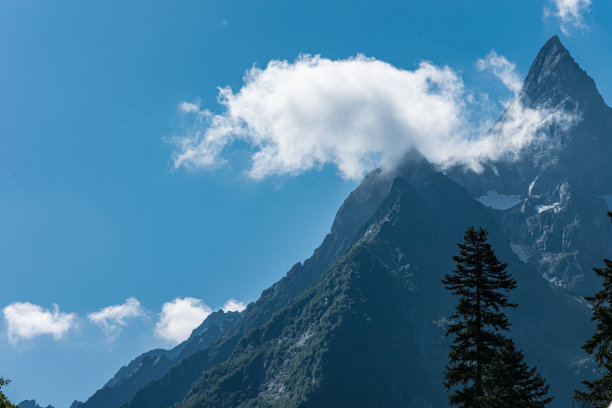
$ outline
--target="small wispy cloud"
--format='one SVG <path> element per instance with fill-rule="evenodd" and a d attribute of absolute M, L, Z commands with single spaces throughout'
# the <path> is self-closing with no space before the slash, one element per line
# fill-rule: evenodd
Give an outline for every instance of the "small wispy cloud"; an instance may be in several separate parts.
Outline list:
<path fill-rule="evenodd" d="M 561 26 L 560 27 L 564 34 L 569 35 L 572 28 L 583 30 L 587 27 L 584 22 L 584 16 L 589 13 L 592 4 L 592 0 L 549 0 L 553 3 L 555 10 L 551 10 L 548 8 L 544 8 L 544 13 L 545 17 L 553 16 L 559 18 L 561 22 Z"/>
<path fill-rule="evenodd" d="M 229 298 L 225 303 L 221 309 L 225 312 L 241 312 L 246 308 L 246 304 L 235 299 L 231 298 Z"/>
<path fill-rule="evenodd" d="M 156 325 L 155 331 L 155 335 L 173 344 L 177 344 L 187 339 L 193 330 L 200 325 L 209 314 L 212 313 L 212 309 L 204 304 L 202 300 L 190 297 L 177 298 L 169 302 L 164 303 L 160 317 Z"/>
<path fill-rule="evenodd" d="M 466 140 L 457 146 L 471 153 L 467 155 L 460 154 L 458 161 L 464 163 L 469 167 L 478 172 L 482 170 L 483 161 L 489 159 L 501 159 L 509 161 L 518 160 L 523 149 L 535 143 L 550 142 L 548 130 L 553 129 L 559 132 L 565 132 L 580 118 L 574 114 L 562 110 L 543 108 L 533 109 L 525 107 L 517 97 L 512 102 L 507 102 L 505 110 L 499 120 L 492 125 L 486 136 L 473 141 Z M 492 151 L 498 152 L 494 155 L 490 155 Z"/>
<path fill-rule="evenodd" d="M 522 80 L 518 73 L 515 63 L 508 61 L 506 57 L 502 55 L 498 55 L 495 50 L 492 50 L 486 57 L 478 60 L 476 66 L 479 71 L 491 71 L 493 75 L 499 79 L 509 90 L 513 92 L 514 96 L 518 95 L 522 87 Z"/>
<path fill-rule="evenodd" d="M 272 60 L 262 69 L 255 67 L 246 72 L 243 85 L 236 93 L 228 87 L 219 89 L 218 100 L 224 111 L 216 115 L 196 102 L 182 102 L 178 108 L 193 119 L 193 125 L 183 134 L 169 139 L 174 145 L 173 168 L 214 169 L 225 164 L 228 150 L 245 146 L 252 162 L 246 174 L 257 181 L 271 176 L 296 175 L 328 165 L 336 166 L 343 178 L 358 179 L 366 172 L 384 163 L 392 164 L 410 150 L 415 148 L 431 161 L 444 167 L 462 163 L 478 171 L 483 161 L 516 156 L 519 151 L 538 137 L 541 126 L 547 126 L 557 115 L 524 107 L 517 101 L 504 103 L 504 108 L 514 104 L 508 118 L 516 118 L 512 126 L 500 125 L 490 129 L 500 111 L 499 107 L 493 110 L 488 95 L 475 95 L 466 88 L 459 74 L 450 68 L 423 62 L 415 70 L 405 70 L 382 61 L 360 55 L 348 59 L 332 60 L 317 56 L 303 55 L 293 62 Z M 477 69 L 490 71 L 516 96 L 523 85 L 514 63 L 493 51 L 477 62 Z M 516 132 L 518 120 L 530 120 Z"/>
<path fill-rule="evenodd" d="M 200 110 L 200 106 L 199 102 L 186 102 L 184 101 L 179 104 L 178 108 L 180 113 L 192 113 L 197 112 Z"/>
<path fill-rule="evenodd" d="M 91 313 L 88 316 L 89 321 L 101 327 L 109 341 L 114 341 L 116 338 L 127 324 L 127 320 L 133 318 L 145 316 L 145 311 L 138 300 L 134 297 L 130 297 L 122 304 L 109 306 L 104 308 L 97 312 Z"/>
<path fill-rule="evenodd" d="M 76 315 L 72 313 L 63 313 L 59 311 L 58 305 L 54 304 L 52 310 L 27 302 L 14 302 L 3 308 L 3 313 L 7 323 L 7 335 L 10 342 L 15 343 L 21 339 L 31 339 L 37 336 L 44 335 L 52 335 L 54 339 L 58 340 L 62 338 L 64 334 L 76 325 L 77 319 Z"/>

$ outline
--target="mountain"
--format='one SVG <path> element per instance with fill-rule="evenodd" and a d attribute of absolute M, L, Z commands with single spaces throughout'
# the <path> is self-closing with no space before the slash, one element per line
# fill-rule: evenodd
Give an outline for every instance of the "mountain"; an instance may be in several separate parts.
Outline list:
<path fill-rule="evenodd" d="M 572 120 L 568 127 L 554 123 L 542 130 L 546 136 L 522 150 L 517 161 L 500 160 L 484 163 L 484 171 L 479 173 L 457 166 L 445 172 L 448 176 L 470 190 L 474 197 L 483 196 L 487 191 L 507 195 L 515 195 L 521 197 L 516 206 L 503 212 L 504 227 L 514 246 L 532 264 L 536 266 L 541 276 L 573 295 L 582 296 L 594 293 L 600 283 L 591 268 L 599 264 L 612 246 L 612 232 L 607 227 L 606 202 L 602 197 L 612 194 L 612 167 L 609 162 L 612 152 L 612 109 L 605 104 L 593 80 L 574 60 L 556 35 L 544 45 L 531 66 L 517 101 L 524 107 L 542 112 L 547 111 Z M 499 122 L 508 120 L 505 112 Z"/>
<path fill-rule="evenodd" d="M 36 400 L 25 400 L 16 405 L 20 408 L 44 408 L 36 403 Z M 46 408 L 54 408 L 53 406 L 49 405 L 48 404 Z"/>
<path fill-rule="evenodd" d="M 577 64 L 555 36 L 539 51 L 516 102 L 526 108 L 561 114 L 572 119 L 570 127 L 553 124 L 544 129 L 546 136 L 523 150 L 518 160 L 486 162 L 479 173 L 456 166 L 441 173 L 417 152 L 410 152 L 396 169 L 385 171 L 378 169 L 367 175 L 338 211 L 329 234 L 309 259 L 292 267 L 285 277 L 268 289 L 242 313 L 240 320 L 212 343 L 175 363 L 166 373 L 142 387 L 122 408 L 255 407 L 439 407 L 448 406 L 441 378 L 448 352 L 448 339 L 443 335 L 455 301 L 444 289 L 440 278 L 454 268 L 452 258 L 467 226 L 478 225 L 487 228 L 498 257 L 506 263 L 519 285 L 510 298 L 521 305 L 508 313 L 512 323 L 512 337 L 525 352 L 528 364 L 537 366 L 550 383 L 555 407 L 568 406 L 578 380 L 593 374 L 593 367 L 580 348 L 592 330 L 590 311 L 581 297 L 598 284 L 590 272 L 612 248 L 612 231 L 605 217 L 606 203 L 600 197 L 612 193 L 610 167 L 604 159 L 612 154 L 610 109 L 604 103 L 592 80 Z M 492 194 L 503 198 L 509 205 L 488 208 L 485 204 Z M 497 123 L 511 119 L 506 111 Z M 110 399 L 104 406 L 113 407 Z"/>
<path fill-rule="evenodd" d="M 161 378 L 150 383 L 136 394 L 126 406 L 132 407 L 161 408 L 167 407 L 181 400 L 188 391 L 191 384 L 201 376 L 202 372 L 228 359 L 239 340 L 251 330 L 265 324 L 273 315 L 301 293 L 317 278 L 340 256 L 344 253 L 361 227 L 374 213 L 391 188 L 394 175 L 399 174 L 410 180 L 419 180 L 434 169 L 418 152 L 407 153 L 403 165 L 390 172 L 385 172 L 380 169 L 375 170 L 366 176 L 359 186 L 350 194 L 338 211 L 329 234 L 325 238 L 320 247 L 315 250 L 312 256 L 303 263 L 296 263 L 280 281 L 265 290 L 256 302 L 248 306 L 239 322 L 229 331 L 207 349 L 198 352 L 180 362 Z M 409 166 L 413 163 L 419 163 L 423 166 Z"/>
<path fill-rule="evenodd" d="M 313 256 L 304 262 L 295 264 L 281 280 L 263 292 L 258 301 L 250 305 L 242 312 L 240 320 L 234 327 L 227 327 L 223 335 L 208 348 L 202 347 L 194 348 L 192 355 L 182 355 L 178 362 L 161 357 L 155 368 L 152 364 L 158 356 L 166 356 L 174 351 L 153 350 L 138 357 L 125 367 L 121 368 L 115 376 L 85 403 L 74 408 L 113 408 L 131 398 L 131 405 L 151 408 L 168 406 L 180 400 L 189 389 L 190 384 L 198 378 L 204 370 L 228 358 L 239 339 L 252 328 L 261 326 L 276 312 L 304 290 L 344 252 L 359 229 L 374 212 L 391 187 L 392 175 L 401 171 L 401 166 L 392 173 L 386 173 L 379 169 L 370 173 L 345 201 L 337 213 L 330 232 L 325 238 L 320 247 L 315 250 Z M 148 368 L 134 383 L 125 381 L 121 384 L 117 384 L 135 370 L 145 358 Z M 425 159 L 415 151 L 406 156 L 405 162 L 415 161 L 426 163 Z M 180 349 L 193 350 L 189 345 L 178 345 Z M 189 339 L 185 343 L 197 344 Z M 411 177 L 420 177 L 417 173 Z"/>
<path fill-rule="evenodd" d="M 524 265 L 512 251 L 497 215 L 473 199 L 466 190 L 440 173 L 434 172 L 418 182 L 410 183 L 401 177 L 396 178 L 389 193 L 374 215 L 355 237 L 349 250 L 304 292 L 262 326 L 251 331 L 239 341 L 229 360 L 203 373 L 176 408 L 215 407 L 435 407 L 446 406 L 446 396 L 442 383 L 442 373 L 447 360 L 448 344 L 444 331 L 456 300 L 447 294 L 440 281 L 445 273 L 454 269 L 452 258 L 467 226 L 474 224 L 486 227 L 499 257 L 508 262 L 520 288 L 511 297 L 522 306 L 509 315 L 514 325 L 512 335 L 526 353 L 529 362 L 536 364 L 552 385 L 552 391 L 559 401 L 556 406 L 566 406 L 579 377 L 569 368 L 582 358 L 581 346 L 591 328 L 588 310 L 569 296 L 543 281 L 533 269 Z M 575 330 L 563 336 L 558 336 L 569 326 Z"/>
<path fill-rule="evenodd" d="M 100 408 L 115 407 L 131 399 L 142 387 L 166 374 L 172 366 L 196 352 L 206 348 L 226 331 L 232 328 L 240 318 L 240 312 L 226 312 L 219 310 L 209 315 L 191 334 L 189 338 L 170 350 L 160 349 L 152 350 L 142 354 L 123 367 L 99 390 L 95 393 L 84 403 L 75 402 L 71 408 Z"/>

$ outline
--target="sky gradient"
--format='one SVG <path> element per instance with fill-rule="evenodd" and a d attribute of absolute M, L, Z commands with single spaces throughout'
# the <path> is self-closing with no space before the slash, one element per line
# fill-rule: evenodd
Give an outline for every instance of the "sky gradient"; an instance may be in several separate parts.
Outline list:
<path fill-rule="evenodd" d="M 85 400 L 131 358 L 151 348 L 172 346 L 211 310 L 222 308 L 230 298 L 246 304 L 257 299 L 261 291 L 282 277 L 293 264 L 310 256 L 330 228 L 336 210 L 357 183 L 332 162 L 301 171 L 267 175 L 256 181 L 245 172 L 251 167 L 252 139 L 238 140 L 223 151 L 227 163 L 213 168 L 172 168 L 176 147 L 167 141 L 193 130 L 193 117 L 180 111 L 182 101 L 197 104 L 199 110 L 222 115 L 225 107 L 217 101 L 219 87 L 229 86 L 235 94 L 243 88 L 245 72 L 254 66 L 264 69 L 270 60 L 294 62 L 302 54 L 318 55 L 333 62 L 362 54 L 402 70 L 415 71 L 423 60 L 454 71 L 473 95 L 487 94 L 500 111 L 513 92 L 490 72 L 479 70 L 476 64 L 493 50 L 514 64 L 522 79 L 542 44 L 556 33 L 580 65 L 594 78 L 607 104 L 612 103 L 612 2 L 602 0 L 514 1 L 336 1 L 241 1 L 125 2 L 0 0 L 0 310 L 0 375 L 14 380 L 5 393 L 14 402 L 34 398 L 41 404 L 65 408 L 75 399 Z M 171 327 L 173 313 L 192 319 Z"/>

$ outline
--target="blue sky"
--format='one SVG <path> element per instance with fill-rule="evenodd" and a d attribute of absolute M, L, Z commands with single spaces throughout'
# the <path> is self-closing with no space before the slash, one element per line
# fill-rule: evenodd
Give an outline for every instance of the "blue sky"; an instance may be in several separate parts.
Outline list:
<path fill-rule="evenodd" d="M 477 62 L 495 50 L 522 79 L 543 42 L 557 33 L 575 58 L 595 80 L 608 105 L 612 100 L 612 3 L 604 0 L 508 1 L 443 0 L 427 1 L 192 1 L 172 2 L 130 1 L 0 0 L 0 309 L 0 375 L 14 380 L 5 392 L 14 402 L 33 397 L 43 404 L 67 407 L 73 399 L 85 399 L 137 354 L 155 347 L 171 347 L 184 333 L 168 333 L 158 328 L 161 317 L 172 318 L 171 310 L 188 311 L 195 321 L 232 298 L 245 304 L 257 299 L 261 291 L 284 275 L 291 265 L 308 257 L 327 233 L 337 208 L 356 185 L 360 174 L 384 158 L 396 138 L 383 139 L 382 147 L 362 139 L 356 149 L 365 148 L 363 161 L 347 164 L 344 160 L 355 152 L 338 153 L 338 142 L 326 137 L 327 126 L 314 144 L 337 143 L 309 164 L 313 145 L 297 152 L 281 150 L 258 161 L 264 170 L 252 176 L 259 134 L 234 120 L 227 110 L 262 108 L 239 93 L 243 89 L 258 97 L 268 83 L 292 77 L 300 54 L 320 55 L 324 62 L 310 62 L 310 67 L 328 64 L 334 76 L 352 67 L 368 86 L 353 88 L 341 81 L 331 81 L 330 89 L 337 91 L 324 107 L 333 117 L 338 106 L 352 108 L 345 99 L 364 92 L 369 100 L 401 107 L 401 100 L 391 98 L 386 83 L 397 80 L 409 88 L 422 60 L 431 63 L 428 79 L 449 67 L 454 77 L 437 84 L 443 87 L 462 83 L 465 89 L 443 108 L 456 108 L 475 94 L 479 102 L 470 112 L 495 114 L 512 95 L 491 67 L 479 71 Z M 178 167 L 175 159 L 185 152 L 170 140 L 181 140 L 200 154 L 215 117 L 248 135 L 223 134 L 220 153 L 209 163 L 187 160 Z M 281 111 L 288 99 L 299 110 L 307 95 L 303 88 L 285 88 L 296 92 L 279 101 Z M 263 112 L 261 121 L 245 122 L 249 125 L 277 125 L 275 112 Z M 293 145 L 296 139 L 280 139 L 288 133 L 280 131 L 262 142 Z M 218 87 L 230 86 L 232 101 L 218 104 Z M 261 69 L 247 88 L 242 76 L 255 65 Z M 279 128 L 299 133 L 304 123 L 293 120 Z M 289 62 L 276 71 L 266 68 L 270 60 Z M 411 142 L 424 149 L 435 147 L 416 136 Z M 363 77 L 370 67 L 382 76 Z M 372 123 L 395 119 L 379 114 Z M 483 93 L 493 102 L 483 109 Z M 418 101 L 440 103 L 426 95 Z M 321 71 L 306 69 L 306 78 Z M 363 53 L 363 61 L 348 60 Z"/>

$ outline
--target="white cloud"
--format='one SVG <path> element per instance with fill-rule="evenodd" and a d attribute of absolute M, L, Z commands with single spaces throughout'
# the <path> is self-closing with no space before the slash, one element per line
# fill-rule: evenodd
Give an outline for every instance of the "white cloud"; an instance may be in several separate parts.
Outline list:
<path fill-rule="evenodd" d="M 237 300 L 230 298 L 225 303 L 222 308 L 223 312 L 241 312 L 246 308 L 246 304 Z"/>
<path fill-rule="evenodd" d="M 493 49 L 486 57 L 477 61 L 477 67 L 479 71 L 490 70 L 507 88 L 513 92 L 516 97 L 522 88 L 522 81 L 516 69 L 516 64 L 510 62 L 502 55 L 498 55 Z"/>
<path fill-rule="evenodd" d="M 97 312 L 91 313 L 88 315 L 88 319 L 93 323 L 100 326 L 110 341 L 112 341 L 118 336 L 122 329 L 126 324 L 127 319 L 143 316 L 145 313 L 138 300 L 133 297 L 129 297 L 123 304 L 110 306 L 104 308 Z"/>
<path fill-rule="evenodd" d="M 523 148 L 528 146 L 535 142 L 544 142 L 548 136 L 546 131 L 552 128 L 562 132 L 567 131 L 577 118 L 565 112 L 547 109 L 529 109 L 522 106 L 518 99 L 508 104 L 500 120 L 494 124 L 485 136 L 473 141 L 465 140 L 457 145 L 461 152 L 455 159 L 451 156 L 450 161 L 461 162 L 477 171 L 482 169 L 481 163 L 486 159 L 504 159 L 512 161 L 518 159 Z"/>
<path fill-rule="evenodd" d="M 200 110 L 200 106 L 199 102 L 181 102 L 178 108 L 180 112 L 185 113 L 190 113 L 197 112 Z"/>
<path fill-rule="evenodd" d="M 557 11 L 551 11 L 545 7 L 544 12 L 545 16 L 553 15 L 557 17 L 561 20 L 561 30 L 567 35 L 569 35 L 569 31 L 571 27 L 579 29 L 584 29 L 587 27 L 584 23 L 584 15 L 590 11 L 592 0 L 550 0 L 554 5 Z"/>
<path fill-rule="evenodd" d="M 185 298 L 177 298 L 170 302 L 164 303 L 160 317 L 156 325 L 155 334 L 159 337 L 174 344 L 178 344 L 188 338 L 194 328 L 200 325 L 203 321 L 213 310 L 206 305 L 199 299 L 187 297 Z"/>
<path fill-rule="evenodd" d="M 238 141 L 251 149 L 251 166 L 247 173 L 254 180 L 276 175 L 295 175 L 330 164 L 336 166 L 343 177 L 358 179 L 367 171 L 385 162 L 392 162 L 414 147 L 430 160 L 443 166 L 464 162 L 477 170 L 482 160 L 516 156 L 517 152 L 537 138 L 539 128 L 556 115 L 522 107 L 516 102 L 505 123 L 487 132 L 494 118 L 486 105 L 487 95 L 477 97 L 466 89 L 460 76 L 449 67 L 438 67 L 430 63 L 421 63 L 415 70 L 404 70 L 382 61 L 362 56 L 341 60 L 334 60 L 305 55 L 292 62 L 272 60 L 264 70 L 254 67 L 245 74 L 243 87 L 236 94 L 229 88 L 220 88 L 218 100 L 225 110 L 219 115 L 204 109 L 189 109 L 195 124 L 184 135 L 171 139 L 176 148 L 173 158 L 174 167 L 213 169 L 225 163 L 224 152 Z M 520 80 L 513 64 L 504 57 L 493 52 L 477 64 L 484 69 L 490 69 L 515 93 L 520 90 Z M 476 124 L 471 118 L 485 115 L 485 119 Z M 517 126 L 524 119 L 530 120 L 526 125 Z"/>
<path fill-rule="evenodd" d="M 75 314 L 59 313 L 59 307 L 55 303 L 52 310 L 46 309 L 38 305 L 35 305 L 28 302 L 14 302 L 3 308 L 3 313 L 7 323 L 7 333 L 9 341 L 15 343 L 20 339 L 30 339 L 39 335 L 50 334 L 56 340 L 61 339 L 66 332 L 75 326 L 77 319 Z"/>

